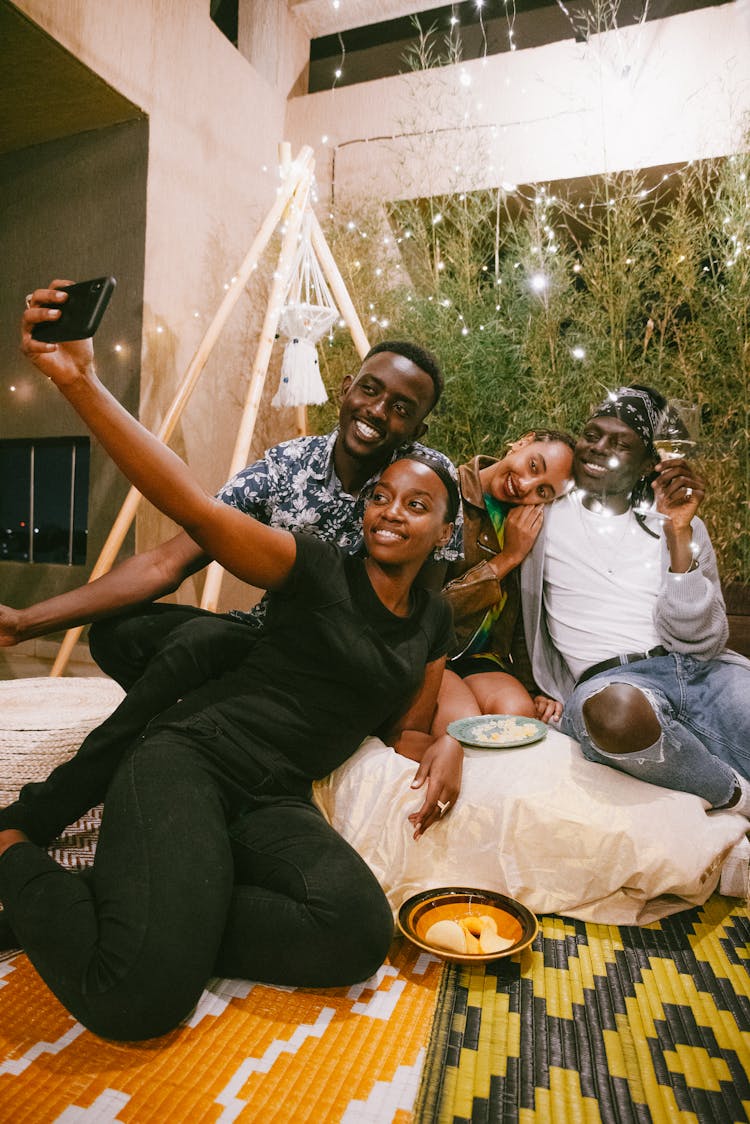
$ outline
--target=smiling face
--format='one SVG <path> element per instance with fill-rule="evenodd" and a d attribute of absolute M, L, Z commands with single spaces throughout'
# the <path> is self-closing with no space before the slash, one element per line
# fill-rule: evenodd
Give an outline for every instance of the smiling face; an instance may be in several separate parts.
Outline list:
<path fill-rule="evenodd" d="M 532 433 L 515 442 L 506 456 L 497 463 L 479 471 L 483 490 L 501 502 L 514 505 L 548 503 L 564 493 L 571 480 L 573 452 L 563 441 L 547 440 L 537 440 Z"/>
<path fill-rule="evenodd" d="M 448 495 L 445 485 L 436 473 L 422 462 L 402 459 L 388 466 L 373 489 L 366 506 L 363 522 L 364 539 L 369 556 L 385 566 L 414 562 L 421 566 L 435 547 L 447 544 L 454 526 L 447 518 Z"/>
<path fill-rule="evenodd" d="M 594 495 L 604 497 L 628 496 L 639 479 L 650 472 L 654 463 L 639 435 L 625 423 L 614 417 L 601 416 L 589 419 L 576 445 L 574 460 L 574 478 L 577 486 Z"/>
<path fill-rule="evenodd" d="M 384 465 L 400 445 L 418 438 L 425 430 L 424 419 L 434 403 L 435 387 L 431 376 L 404 356 L 390 352 L 379 352 L 365 361 L 356 377 L 347 376 L 342 385 L 343 394 L 339 416 L 339 445 L 344 456 L 352 460 Z"/>

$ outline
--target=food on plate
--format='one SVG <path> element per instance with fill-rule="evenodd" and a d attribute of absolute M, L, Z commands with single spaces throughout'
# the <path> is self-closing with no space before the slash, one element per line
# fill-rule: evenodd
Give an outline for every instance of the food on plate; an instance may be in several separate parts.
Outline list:
<path fill-rule="evenodd" d="M 425 933 L 425 941 L 435 946 L 463 954 L 488 954 L 505 951 L 515 943 L 513 939 L 503 937 L 498 934 L 496 921 L 493 917 L 481 914 L 469 914 L 457 920 L 441 919 L 429 927 Z"/>
<path fill-rule="evenodd" d="M 469 736 L 479 741 L 500 744 L 504 742 L 534 736 L 539 728 L 532 722 L 523 722 L 513 717 L 503 717 L 480 721 L 470 728 Z"/>

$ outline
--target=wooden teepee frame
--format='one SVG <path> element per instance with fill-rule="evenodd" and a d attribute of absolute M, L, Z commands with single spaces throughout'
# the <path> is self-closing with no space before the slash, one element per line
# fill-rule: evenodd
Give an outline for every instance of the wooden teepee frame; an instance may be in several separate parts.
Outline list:
<path fill-rule="evenodd" d="M 348 327 L 360 359 L 369 351 L 369 343 L 343 279 L 318 221 L 311 208 L 309 195 L 314 169 L 312 148 L 304 146 L 295 160 L 291 160 L 290 146 L 285 141 L 280 147 L 282 183 L 277 196 L 236 274 L 236 282 L 229 288 L 190 363 L 180 386 L 157 432 L 158 439 L 168 442 L 220 334 L 277 227 L 283 222 L 282 244 L 253 364 L 250 380 L 227 477 L 231 477 L 247 464 L 263 390 L 304 214 L 311 213 L 312 244 L 342 318 Z M 131 487 L 88 579 L 91 583 L 111 569 L 143 496 Z M 212 562 L 208 567 L 201 603 L 202 608 L 216 611 L 224 572 L 217 562 Z M 50 673 L 54 677 L 63 675 L 75 646 L 83 630 L 83 625 L 67 630 Z"/>

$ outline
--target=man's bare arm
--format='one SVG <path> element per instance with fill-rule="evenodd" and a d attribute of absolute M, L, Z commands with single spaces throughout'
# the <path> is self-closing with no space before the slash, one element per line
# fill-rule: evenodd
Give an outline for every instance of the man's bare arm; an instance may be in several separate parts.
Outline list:
<path fill-rule="evenodd" d="M 15 609 L 0 604 L 0 647 L 12 647 L 20 642 L 101 619 L 134 605 L 155 600 L 172 592 L 189 576 L 204 567 L 209 560 L 198 545 L 183 531 L 172 539 L 149 551 L 137 554 L 119 564 L 95 581 L 23 609 Z"/>

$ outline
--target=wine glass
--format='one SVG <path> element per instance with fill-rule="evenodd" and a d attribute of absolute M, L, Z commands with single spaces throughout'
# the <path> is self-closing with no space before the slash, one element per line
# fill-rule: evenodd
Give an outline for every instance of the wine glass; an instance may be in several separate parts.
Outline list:
<path fill-rule="evenodd" d="M 661 460 L 688 457 L 693 453 L 698 442 L 700 427 L 700 407 L 685 400 L 676 398 L 667 400 L 667 405 L 660 418 L 654 436 L 653 443 Z"/>

